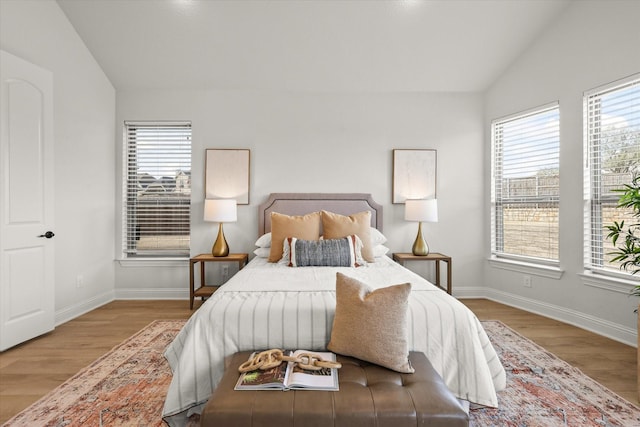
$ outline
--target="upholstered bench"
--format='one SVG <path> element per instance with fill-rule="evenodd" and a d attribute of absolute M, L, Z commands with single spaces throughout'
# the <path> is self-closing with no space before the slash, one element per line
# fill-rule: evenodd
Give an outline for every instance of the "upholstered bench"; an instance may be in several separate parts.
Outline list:
<path fill-rule="evenodd" d="M 391 427 L 414 426 L 433 426 L 452 427 L 469 425 L 468 415 L 459 402 L 450 392 L 423 353 L 410 352 L 410 361 L 415 370 L 415 374 L 402 374 L 349 357 L 337 356 L 343 367 L 338 372 L 340 391 L 245 391 L 234 391 L 238 376 L 237 367 L 249 358 L 251 352 L 241 352 L 234 355 L 219 385 L 206 405 L 201 416 L 201 426 L 214 427 L 255 427 L 259 426 L 270 427 L 299 426 L 309 427 L 340 426 L 351 427 L 370 426 Z"/>

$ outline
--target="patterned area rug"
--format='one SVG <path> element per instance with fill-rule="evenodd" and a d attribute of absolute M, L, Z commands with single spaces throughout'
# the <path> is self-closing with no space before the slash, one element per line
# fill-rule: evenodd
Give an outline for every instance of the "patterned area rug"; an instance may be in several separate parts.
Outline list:
<path fill-rule="evenodd" d="M 580 371 L 498 321 L 484 321 L 482 323 L 502 362 L 507 374 L 507 388 L 498 394 L 499 402 L 499 409 L 484 408 L 471 411 L 473 426 L 533 426 L 540 427 L 563 426 L 597 427 L 610 426 L 640 426 L 640 409 L 590 378 Z"/>
<path fill-rule="evenodd" d="M 4 426 L 36 426 L 61 427 L 90 426 L 94 427 L 121 426 L 166 426 L 161 417 L 165 396 L 171 380 L 171 371 L 162 353 L 186 322 L 182 320 L 174 321 L 155 321 L 113 349 L 32 405 L 8 421 Z"/>
<path fill-rule="evenodd" d="M 181 320 L 171 321 L 156 321 L 112 350 L 31 406 L 7 422 L 4 426 L 162 426 L 161 414 L 165 395 L 171 378 L 170 370 L 162 354 L 164 349 L 185 323 Z M 499 393 L 500 409 L 483 408 L 471 411 L 471 426 L 640 426 L 640 409 L 589 378 L 581 372 L 497 321 L 484 321 L 484 325 L 507 371 L 507 389 Z M 191 421 L 197 426 L 198 420 L 196 415 Z"/>

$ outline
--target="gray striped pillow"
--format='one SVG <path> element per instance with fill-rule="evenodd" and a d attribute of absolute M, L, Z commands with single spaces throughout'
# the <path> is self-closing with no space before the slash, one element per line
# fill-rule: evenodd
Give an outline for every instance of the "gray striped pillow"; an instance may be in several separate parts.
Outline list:
<path fill-rule="evenodd" d="M 362 243 L 356 234 L 341 238 L 337 239 L 303 240 L 291 237 L 285 239 L 283 251 L 284 255 L 284 261 L 291 267 L 320 266 L 347 267 L 356 267 L 364 264 L 361 254 Z"/>

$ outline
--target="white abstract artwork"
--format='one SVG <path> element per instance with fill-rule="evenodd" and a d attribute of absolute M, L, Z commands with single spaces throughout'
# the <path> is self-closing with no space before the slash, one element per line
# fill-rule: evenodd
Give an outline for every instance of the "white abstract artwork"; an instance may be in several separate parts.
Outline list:
<path fill-rule="evenodd" d="M 425 199 L 436 198 L 436 150 L 432 149 L 393 149 L 393 188 L 392 200 L 394 204 L 399 204 L 403 203 L 408 199 Z"/>
<path fill-rule="evenodd" d="M 250 150 L 246 149 L 207 149 L 206 154 L 205 177 L 205 199 L 235 199 L 238 205 L 249 204 L 249 181 L 250 159 Z"/>

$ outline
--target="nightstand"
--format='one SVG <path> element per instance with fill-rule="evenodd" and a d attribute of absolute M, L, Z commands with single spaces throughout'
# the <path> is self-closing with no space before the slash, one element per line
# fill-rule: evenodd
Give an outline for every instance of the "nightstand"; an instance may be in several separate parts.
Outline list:
<path fill-rule="evenodd" d="M 190 258 L 190 265 L 189 269 L 190 273 L 190 309 L 193 309 L 193 305 L 195 297 L 201 297 L 203 298 L 211 296 L 219 286 L 207 286 L 205 283 L 205 263 L 210 262 L 234 262 L 238 263 L 239 270 L 243 268 L 248 261 L 248 254 L 244 253 L 234 253 L 221 257 L 216 257 L 211 254 L 201 254 Z M 194 289 L 195 275 L 194 271 L 196 263 L 200 263 L 200 286 L 198 289 Z"/>
<path fill-rule="evenodd" d="M 451 257 L 440 253 L 430 253 L 425 256 L 417 256 L 410 253 L 393 253 L 393 260 L 404 266 L 406 261 L 431 261 L 435 262 L 436 271 L 435 272 L 435 285 L 444 290 L 440 285 L 440 262 L 442 261 L 447 263 L 447 285 L 446 292 L 451 295 L 452 291 L 452 262 Z"/>

